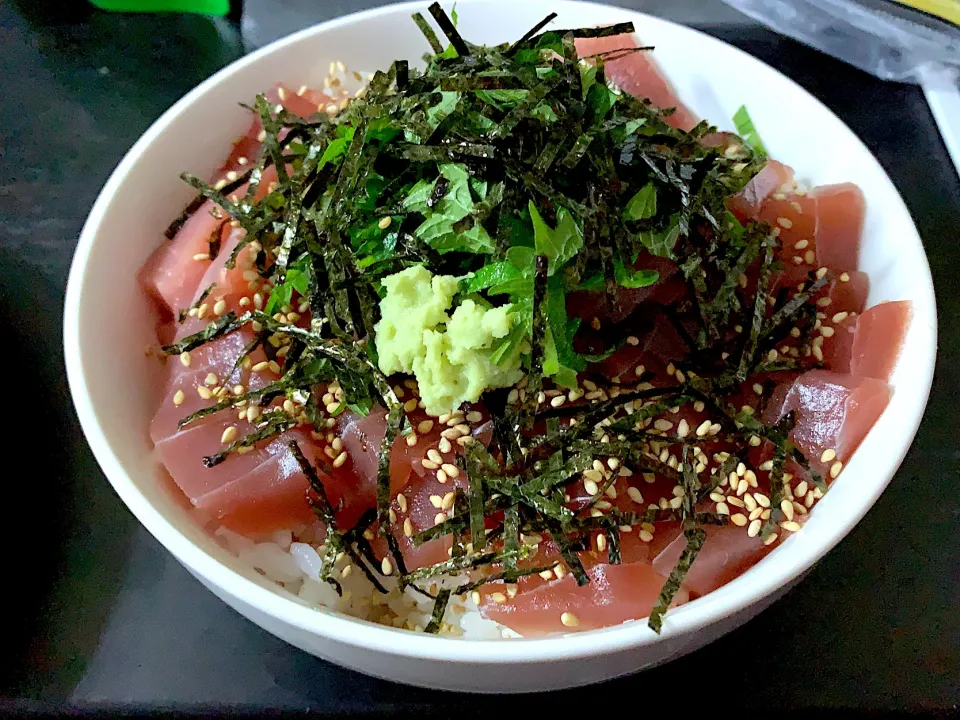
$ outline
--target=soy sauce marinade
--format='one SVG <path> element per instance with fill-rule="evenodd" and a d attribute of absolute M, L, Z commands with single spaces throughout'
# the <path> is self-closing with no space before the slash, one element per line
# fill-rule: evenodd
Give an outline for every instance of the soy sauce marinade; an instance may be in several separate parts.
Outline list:
<path fill-rule="evenodd" d="M 670 113 L 608 86 L 603 63 L 643 47 L 578 58 L 575 39 L 633 33 L 630 22 L 600 29 L 544 30 L 553 14 L 515 43 L 488 48 L 466 42 L 437 3 L 429 10 L 449 42 L 445 48 L 423 16 L 413 16 L 433 50 L 422 73 L 397 60 L 340 112 L 301 119 L 259 96 L 253 108 L 263 124 L 263 149 L 249 170 L 216 187 L 184 174 L 201 193 L 184 217 L 209 198 L 244 232 L 229 261 L 254 242 L 256 272 L 272 289 L 265 307 L 220 315 L 202 331 L 164 348 L 170 354 L 184 353 L 248 325 L 256 335 L 237 364 L 260 348 L 281 372 L 278 379 L 255 391 L 225 397 L 181 421 L 180 428 L 212 413 L 256 405 L 256 429 L 203 460 L 208 467 L 301 424 L 326 434 L 346 408 L 362 416 L 379 406 L 388 410 L 377 475 L 377 507 L 352 528 L 339 527 L 321 478 L 294 442 L 291 448 L 312 487 L 307 499 L 329 531 L 322 576 L 339 590 L 331 558 L 347 552 L 380 592 L 384 573 L 425 594 L 424 580 L 469 572 L 471 580 L 453 589 L 435 590 L 435 617 L 426 630 L 436 632 L 451 594 L 467 593 L 488 582 L 551 572 L 558 559 L 540 565 L 528 537 L 549 537 L 578 584 L 590 582 L 580 555 L 596 547 L 617 565 L 623 531 L 648 538 L 660 523 L 679 523 L 687 543 L 649 618 L 655 631 L 706 539 L 705 526 L 726 524 L 732 515 L 716 491 L 735 491 L 744 481 L 767 501 L 743 517 L 744 532 L 770 543 L 778 539 L 785 468 L 792 462 L 822 489 L 824 483 L 790 441 L 791 415 L 772 426 L 759 420 L 763 409 L 742 403 L 743 392 L 781 372 L 817 367 L 810 336 L 816 323 L 814 297 L 833 278 L 822 268 L 788 291 L 771 292 L 779 231 L 762 222 L 740 223 L 726 207 L 767 161 L 763 148 L 745 113 L 737 119 L 744 139 L 719 134 L 704 121 L 686 133 L 666 123 Z M 522 354 L 523 379 L 513 388 L 490 389 L 482 395 L 495 429 L 489 447 L 465 437 L 458 444 L 458 469 L 470 480 L 441 521 L 412 537 L 416 543 L 451 535 L 453 555 L 444 563 L 408 570 L 398 546 L 390 506 L 390 451 L 398 435 L 416 432 L 392 382 L 378 368 L 375 332 L 383 278 L 418 263 L 436 274 L 460 276 L 460 292 L 493 306 L 511 303 L 514 327 L 494 348 L 494 359 Z M 656 311 L 685 346 L 659 375 L 639 366 L 622 376 L 603 374 L 603 362 L 639 342 L 630 330 L 651 325 L 650 304 L 616 322 L 580 324 L 576 299 L 592 298 L 617 314 L 627 291 L 656 285 L 665 267 L 678 268 L 685 290 Z M 618 477 L 669 480 L 673 494 L 628 512 L 606 501 Z M 378 561 L 370 547 L 371 531 L 385 537 L 390 554 Z M 767 449 L 767 458 L 755 470 L 744 467 L 752 448 Z M 278 177 L 258 203 L 261 175 L 270 167 Z M 309 308 L 309 322 L 281 311 L 290 304 Z M 695 426 L 677 416 L 689 411 L 704 419 Z M 588 496 L 571 497 L 574 485 Z"/>

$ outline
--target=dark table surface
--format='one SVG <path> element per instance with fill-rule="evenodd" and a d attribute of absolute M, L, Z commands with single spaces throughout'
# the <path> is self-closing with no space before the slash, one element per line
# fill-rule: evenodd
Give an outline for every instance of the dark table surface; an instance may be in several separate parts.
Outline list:
<path fill-rule="evenodd" d="M 0 332 L 16 374 L 6 422 L 7 439 L 27 448 L 29 463 L 7 466 L 3 520 L 7 614 L 0 626 L 0 695 L 7 710 L 41 708 L 215 711 L 227 708 L 254 713 L 263 708 L 363 714 L 431 711 L 446 718 L 504 707 L 503 701 L 418 690 L 367 678 L 325 663 L 284 644 L 236 614 L 204 589 L 142 528 L 116 497 L 89 452 L 70 404 L 61 357 L 62 297 L 76 238 L 95 196 L 120 157 L 159 115 L 190 88 L 252 47 L 287 31 L 376 3 L 249 0 L 242 33 L 229 23 L 193 16 L 131 16 L 92 12 L 76 1 L 0 3 Z M 864 521 L 792 592 L 753 622 L 706 648 L 661 668 L 604 685 L 601 697 L 625 708 L 642 708 L 657 700 L 688 707 L 687 687 L 704 688 L 695 709 L 708 711 L 720 702 L 752 708 L 951 708 L 960 703 L 960 437 L 954 394 L 960 386 L 960 231 L 960 186 L 919 88 L 882 82 L 745 21 L 720 3 L 634 1 L 622 3 L 697 26 L 772 64 L 820 98 L 861 136 L 899 187 L 925 241 L 936 284 L 941 321 L 940 356 L 931 402 L 919 435 L 893 483 Z M 588 689 L 535 698 L 538 707 L 597 698 Z"/>

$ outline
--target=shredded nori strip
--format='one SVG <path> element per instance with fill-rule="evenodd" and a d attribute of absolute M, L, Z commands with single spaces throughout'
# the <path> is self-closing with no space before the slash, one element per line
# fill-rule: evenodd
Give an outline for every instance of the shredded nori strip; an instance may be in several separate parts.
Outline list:
<path fill-rule="evenodd" d="M 706 536 L 705 531 L 698 528 L 693 528 L 684 532 L 686 539 L 686 545 L 676 565 L 671 572 L 658 597 L 648 621 L 649 627 L 659 634 L 662 628 L 663 617 L 666 613 L 689 570 L 703 546 Z"/>
<path fill-rule="evenodd" d="M 437 594 L 431 619 L 424 631 L 429 634 L 435 634 L 439 631 L 451 594 L 450 589 L 441 589 Z"/>

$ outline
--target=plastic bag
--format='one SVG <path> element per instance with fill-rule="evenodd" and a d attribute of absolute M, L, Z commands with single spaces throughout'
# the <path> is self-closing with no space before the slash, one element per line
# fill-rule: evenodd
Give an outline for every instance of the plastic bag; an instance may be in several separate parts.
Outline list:
<path fill-rule="evenodd" d="M 814 47 L 885 80 L 920 83 L 944 67 L 960 68 L 960 0 L 904 0 L 897 2 L 890 0 L 722 0 L 727 4 L 782 34 Z"/>

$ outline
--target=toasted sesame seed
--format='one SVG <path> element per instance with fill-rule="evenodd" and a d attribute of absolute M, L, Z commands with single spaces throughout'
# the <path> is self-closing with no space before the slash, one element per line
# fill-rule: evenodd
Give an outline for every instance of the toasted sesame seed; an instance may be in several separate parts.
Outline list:
<path fill-rule="evenodd" d="M 560 617 L 560 620 L 563 625 L 567 627 L 576 627 L 580 625 L 579 618 L 574 614 L 570 612 L 563 612 Z"/>
<path fill-rule="evenodd" d="M 836 458 L 836 453 L 835 449 L 829 448 L 824 450 L 820 458 L 821 463 L 828 463 Z"/>
<path fill-rule="evenodd" d="M 426 454 L 428 459 L 438 464 L 443 463 L 443 459 L 439 452 L 433 448 L 429 448 Z"/>
<path fill-rule="evenodd" d="M 460 472 L 458 467 L 456 465 L 449 463 L 444 463 L 441 467 L 446 474 L 449 478 L 455 478 L 459 477 Z"/>
<path fill-rule="evenodd" d="M 413 525 L 410 518 L 405 518 L 403 524 L 403 532 L 406 537 L 412 537 L 414 533 Z"/>
<path fill-rule="evenodd" d="M 793 503 L 787 499 L 782 499 L 780 506 L 781 510 L 788 521 L 793 520 L 794 516 L 794 510 Z"/>
<path fill-rule="evenodd" d="M 845 311 L 837 313 L 833 315 L 832 320 L 835 323 L 839 323 L 846 319 L 849 315 L 849 313 Z"/>
<path fill-rule="evenodd" d="M 443 469 L 438 469 L 436 473 L 436 477 L 438 482 L 445 485 L 448 481 L 448 477 L 446 473 Z"/>
<path fill-rule="evenodd" d="M 794 247 L 797 250 L 803 250 L 808 247 L 810 241 L 806 239 L 802 239 L 795 244 Z"/>
<path fill-rule="evenodd" d="M 722 502 L 717 502 L 716 506 L 716 510 L 717 514 L 722 515 L 730 515 L 729 505 L 725 502 L 721 501 Z"/>
<path fill-rule="evenodd" d="M 758 518 L 750 522 L 747 532 L 749 537 L 756 537 L 759 533 L 762 525 L 762 521 Z"/>
<path fill-rule="evenodd" d="M 181 405 L 184 401 L 185 397 L 184 393 L 182 389 L 178 389 L 173 397 L 173 402 L 175 406 Z"/>
<path fill-rule="evenodd" d="M 185 367 L 190 367 L 191 363 L 191 355 L 189 351 L 185 351 L 180 354 L 179 358 L 181 363 Z"/>
<path fill-rule="evenodd" d="M 829 471 L 830 477 L 835 479 L 839 475 L 842 470 L 843 466 L 842 462 L 838 460 L 833 463 L 832 464 Z"/>
<path fill-rule="evenodd" d="M 448 492 L 443 496 L 442 501 L 441 508 L 446 511 L 452 509 L 455 501 L 455 492 Z"/>
<path fill-rule="evenodd" d="M 605 551 L 607 547 L 607 540 L 605 535 L 601 533 L 596 537 L 597 550 L 601 552 Z"/>
<path fill-rule="evenodd" d="M 785 521 L 780 523 L 780 527 L 790 532 L 796 532 L 801 528 L 800 524 L 794 521 Z"/>
<path fill-rule="evenodd" d="M 433 462 L 428 459 L 422 459 L 421 464 L 425 469 L 434 470 L 438 469 L 439 465 Z"/>
<path fill-rule="evenodd" d="M 345 450 L 336 457 L 332 464 L 334 468 L 339 468 L 343 466 L 346 461 L 348 457 L 348 454 Z"/>
<path fill-rule="evenodd" d="M 450 427 L 441 432 L 441 437 L 448 438 L 446 439 L 454 440 L 464 434 L 469 434 L 469 429 L 467 433 L 462 433 L 459 427 Z"/>
<path fill-rule="evenodd" d="M 786 229 L 790 229 L 793 224 L 791 220 L 785 217 L 778 217 L 776 221 L 779 226 Z"/>
<path fill-rule="evenodd" d="M 742 527 L 748 525 L 748 520 L 746 516 L 741 513 L 738 513 L 731 516 L 731 521 L 736 525 Z"/>
<path fill-rule="evenodd" d="M 408 447 L 413 447 L 417 445 L 418 439 L 416 432 L 411 432 L 406 438 L 406 443 Z"/>
<path fill-rule="evenodd" d="M 839 277 L 840 281 L 843 282 L 849 282 L 850 280 L 850 276 L 847 272 L 843 272 Z"/>
<path fill-rule="evenodd" d="M 212 399 L 213 395 L 212 391 L 208 388 L 202 385 L 197 387 L 197 392 L 200 397 L 205 400 L 209 400 Z"/>
<path fill-rule="evenodd" d="M 439 512 L 434 518 L 434 524 L 439 525 L 447 520 L 447 516 L 444 512 Z"/>
<path fill-rule="evenodd" d="M 237 427 L 231 425 L 226 428 L 223 432 L 221 436 L 221 444 L 228 444 L 234 441 L 238 435 L 238 431 Z"/>
<path fill-rule="evenodd" d="M 388 576 L 392 574 L 393 570 L 393 564 L 389 556 L 385 556 L 381 563 L 381 570 L 383 575 Z"/>

